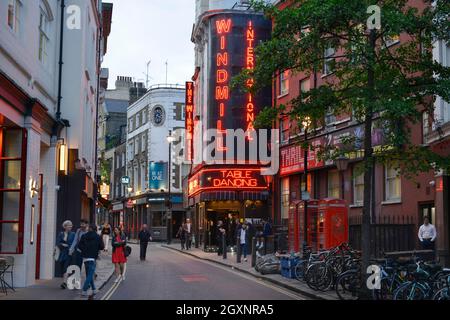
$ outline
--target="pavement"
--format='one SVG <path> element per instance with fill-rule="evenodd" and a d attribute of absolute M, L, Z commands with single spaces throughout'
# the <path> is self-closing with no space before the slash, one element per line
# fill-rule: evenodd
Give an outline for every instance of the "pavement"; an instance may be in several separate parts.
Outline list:
<path fill-rule="evenodd" d="M 334 291 L 319 292 L 309 288 L 307 284 L 294 279 L 285 278 L 278 274 L 263 275 L 254 269 L 251 265 L 251 256 L 248 256 L 248 261 L 246 262 L 242 259 L 241 263 L 237 263 L 235 253 L 227 253 L 227 259 L 223 259 L 223 257 L 216 254 L 218 253 L 211 253 L 205 252 L 201 249 L 197 248 L 192 248 L 188 251 L 180 249 L 180 244 L 172 244 L 170 245 L 162 245 L 162 246 L 199 259 L 221 265 L 241 272 L 252 276 L 258 279 L 275 284 L 275 285 L 280 286 L 314 300 L 339 300 Z"/>
<path fill-rule="evenodd" d="M 24 288 L 16 288 L 15 292 L 8 290 L 8 294 L 6 295 L 0 292 L 0 301 L 3 300 L 86 300 L 86 297 L 81 297 L 81 290 L 63 290 L 59 287 L 62 282 L 62 278 L 55 278 L 51 280 L 38 280 L 35 285 Z M 99 290 L 103 288 L 113 274 L 114 270 L 114 267 L 111 261 L 111 254 L 101 252 L 100 258 L 97 262 L 95 285 Z M 82 283 L 83 284 L 85 277 L 84 266 L 81 273 Z"/>

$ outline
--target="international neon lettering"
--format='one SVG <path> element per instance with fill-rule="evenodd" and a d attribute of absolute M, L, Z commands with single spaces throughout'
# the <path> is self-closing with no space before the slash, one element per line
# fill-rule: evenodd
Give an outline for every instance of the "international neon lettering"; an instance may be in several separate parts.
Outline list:
<path fill-rule="evenodd" d="M 249 21 L 246 31 L 246 52 L 245 56 L 246 64 L 246 69 L 250 71 L 254 69 L 255 65 L 255 53 L 254 49 L 255 35 L 255 31 L 252 24 L 252 21 Z M 246 127 L 247 137 L 250 141 L 251 137 L 251 133 L 254 129 L 253 125 L 255 118 L 255 108 L 252 94 L 248 92 L 245 110 L 246 118 Z M 254 80 L 255 79 L 251 78 L 246 81 L 246 87 L 251 88 L 254 84 Z"/>
<path fill-rule="evenodd" d="M 194 82 L 186 82 L 185 106 L 185 128 L 186 132 L 185 136 L 186 144 L 186 160 L 191 161 L 193 158 L 193 142 L 194 120 Z"/>
<path fill-rule="evenodd" d="M 227 149 L 224 145 L 223 135 L 226 131 L 226 127 L 224 126 L 226 113 L 226 106 L 230 96 L 229 82 L 230 78 L 228 69 L 229 63 L 229 54 L 227 50 L 227 36 L 231 30 L 232 26 L 232 19 L 221 19 L 216 21 L 216 31 L 219 37 L 219 47 L 220 49 L 216 56 L 216 64 L 217 68 L 216 75 L 215 99 L 219 106 L 218 115 L 216 126 L 218 132 L 218 136 L 216 139 L 216 149 L 219 151 L 226 151 Z"/>

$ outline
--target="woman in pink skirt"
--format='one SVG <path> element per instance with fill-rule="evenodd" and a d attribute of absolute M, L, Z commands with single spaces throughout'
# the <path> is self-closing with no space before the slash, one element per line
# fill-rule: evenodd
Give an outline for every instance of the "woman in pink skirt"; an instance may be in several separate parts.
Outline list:
<path fill-rule="evenodd" d="M 114 233 L 112 239 L 112 249 L 113 247 L 112 256 L 112 261 L 115 266 L 116 279 L 115 283 L 119 282 L 120 280 L 124 281 L 125 279 L 124 270 L 124 266 L 127 261 L 125 254 L 126 241 L 126 237 L 124 233 L 123 234 L 118 227 L 114 227 Z"/>

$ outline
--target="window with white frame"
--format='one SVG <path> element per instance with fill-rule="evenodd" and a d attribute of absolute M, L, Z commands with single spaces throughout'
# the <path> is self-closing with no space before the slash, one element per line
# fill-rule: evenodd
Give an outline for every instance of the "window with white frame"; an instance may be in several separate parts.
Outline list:
<path fill-rule="evenodd" d="M 181 105 L 181 121 L 184 121 L 185 119 L 185 105 L 183 105 L 185 104 Z"/>
<path fill-rule="evenodd" d="M 125 167 L 126 163 L 125 151 L 124 153 L 123 151 L 122 156 L 122 167 Z"/>
<path fill-rule="evenodd" d="M 136 114 L 136 127 L 138 128 L 140 127 L 142 123 L 141 112 L 140 112 Z"/>
<path fill-rule="evenodd" d="M 8 0 L 8 10 L 7 23 L 11 30 L 12 30 L 16 33 L 20 33 L 20 18 L 22 6 L 22 2 L 19 0 Z"/>
<path fill-rule="evenodd" d="M 134 157 L 134 144 L 132 140 L 128 145 L 128 161 L 132 161 L 132 160 Z"/>
<path fill-rule="evenodd" d="M 395 163 L 390 163 L 385 166 L 385 201 L 401 201 L 401 179 L 398 168 L 397 168 Z"/>
<path fill-rule="evenodd" d="M 289 93 L 289 71 L 287 70 L 283 72 L 282 72 L 279 77 L 280 81 L 279 86 L 280 86 L 279 90 L 279 94 L 280 96 L 285 95 Z"/>
<path fill-rule="evenodd" d="M 147 133 L 144 133 L 142 136 L 141 142 L 142 144 L 141 150 L 144 151 L 147 149 Z"/>
<path fill-rule="evenodd" d="M 281 143 L 284 144 L 288 142 L 289 142 L 290 132 L 290 121 L 288 117 L 283 117 L 285 118 L 280 119 L 280 125 Z"/>
<path fill-rule="evenodd" d="M 423 132 L 422 139 L 422 143 L 425 143 L 429 134 L 430 124 L 429 117 L 429 113 L 425 111 L 425 112 L 422 113 L 422 134 Z"/>
<path fill-rule="evenodd" d="M 337 170 L 331 170 L 329 171 L 328 172 L 328 193 L 327 193 L 329 198 L 337 198 L 337 200 L 340 196 L 340 192 L 339 173 Z"/>
<path fill-rule="evenodd" d="M 432 128 L 433 130 L 437 130 L 441 125 L 450 121 L 450 103 L 448 103 L 441 97 L 437 95 L 435 102 L 435 108 L 434 117 L 435 121 L 433 121 Z M 441 40 L 437 41 L 433 44 L 433 58 L 443 66 L 446 67 L 450 67 L 450 44 L 447 44 L 445 41 Z"/>
<path fill-rule="evenodd" d="M 133 125 L 133 117 L 130 117 L 128 120 L 128 132 L 132 132 L 134 130 Z"/>
<path fill-rule="evenodd" d="M 331 74 L 333 71 L 332 65 L 334 61 L 335 49 L 331 47 L 330 47 L 324 50 L 324 55 L 323 74 L 324 76 L 327 75 Z"/>
<path fill-rule="evenodd" d="M 50 23 L 49 18 L 43 8 L 40 9 L 39 33 L 39 60 L 45 65 L 47 65 L 48 61 L 48 55 L 49 43 Z"/>
<path fill-rule="evenodd" d="M 281 204 L 282 208 L 281 209 L 282 213 L 281 214 L 281 218 L 282 220 L 290 218 L 289 217 L 289 205 L 290 201 L 289 196 L 290 194 L 289 177 L 285 177 L 287 178 L 282 178 L 281 183 L 281 197 L 282 199 Z"/>
<path fill-rule="evenodd" d="M 329 126 L 333 125 L 336 121 L 336 117 L 332 109 L 328 109 L 325 115 L 325 125 Z"/>
<path fill-rule="evenodd" d="M 140 139 L 138 135 L 135 139 L 134 149 L 134 153 L 136 156 L 139 152 L 140 146 Z"/>
<path fill-rule="evenodd" d="M 307 78 L 300 81 L 300 95 L 302 96 L 309 91 L 310 91 L 310 80 L 311 79 Z"/>
<path fill-rule="evenodd" d="M 364 175 L 363 164 L 358 164 L 353 167 L 353 203 L 356 205 L 361 205 L 363 204 L 364 196 Z"/>
<path fill-rule="evenodd" d="M 147 108 L 144 108 L 142 112 L 142 124 L 146 124 L 148 120 L 148 112 Z"/>

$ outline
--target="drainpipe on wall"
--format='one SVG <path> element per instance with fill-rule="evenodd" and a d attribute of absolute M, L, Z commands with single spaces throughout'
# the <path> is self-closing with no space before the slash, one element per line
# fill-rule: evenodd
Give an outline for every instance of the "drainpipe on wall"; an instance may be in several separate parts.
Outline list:
<path fill-rule="evenodd" d="M 65 9 L 65 0 L 61 0 L 61 10 L 60 15 L 61 13 L 60 28 L 60 38 L 59 57 L 58 66 L 59 64 L 58 85 L 57 112 L 56 113 L 56 124 L 53 129 L 52 136 L 52 140 L 55 144 L 59 137 L 60 133 L 64 127 L 70 127 L 69 121 L 61 118 L 61 111 L 62 89 L 62 78 L 63 56 L 64 35 Z"/>
<path fill-rule="evenodd" d="M 97 153 L 98 147 L 98 117 L 100 97 L 100 90 L 101 68 L 101 50 L 103 30 L 102 23 L 102 17 L 100 20 L 100 24 L 98 37 L 97 54 L 97 80 L 96 113 L 96 119 L 95 124 L 96 122 L 95 133 L 95 148 L 94 152 L 95 156 L 94 172 L 94 176 L 93 178 L 96 185 L 96 189 L 94 192 L 94 209 L 93 216 L 91 220 L 95 222 L 96 214 L 96 205 L 98 198 L 98 189 L 100 181 L 98 178 L 98 157 Z M 100 17 L 102 9 L 101 8 L 99 13 Z"/>

